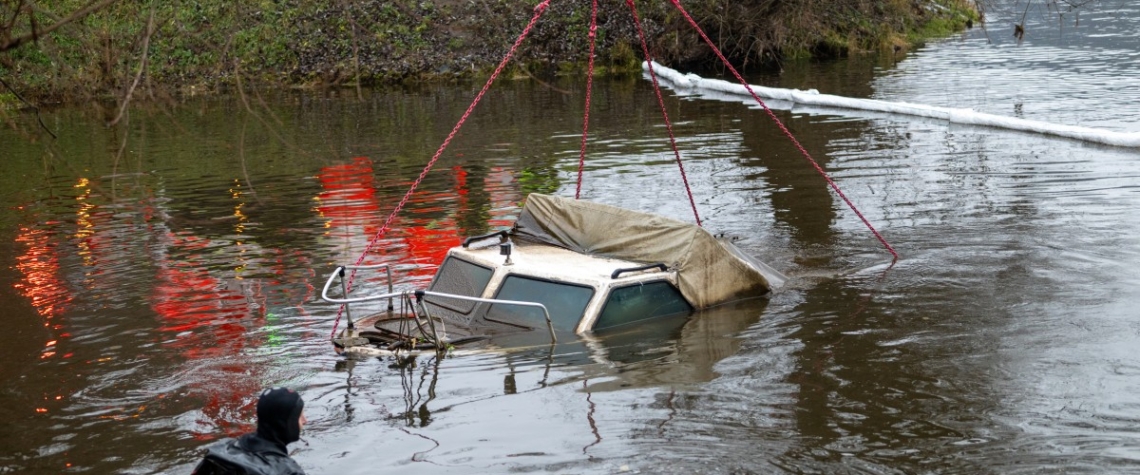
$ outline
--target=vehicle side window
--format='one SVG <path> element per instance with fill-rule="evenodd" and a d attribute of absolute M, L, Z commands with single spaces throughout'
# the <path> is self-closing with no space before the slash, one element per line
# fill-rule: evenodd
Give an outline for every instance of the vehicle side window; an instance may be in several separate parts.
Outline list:
<path fill-rule="evenodd" d="M 492 269 L 474 264 L 454 257 L 449 256 L 439 270 L 430 288 L 431 291 L 474 297 L 481 297 L 493 274 Z M 470 314 L 478 302 L 438 297 L 431 297 L 428 301 L 432 304 L 466 315 Z"/>
<path fill-rule="evenodd" d="M 692 307 L 672 284 L 666 281 L 655 281 L 612 289 L 593 328 L 596 330 L 628 324 L 647 319 L 678 314 L 686 314 L 692 312 Z"/>

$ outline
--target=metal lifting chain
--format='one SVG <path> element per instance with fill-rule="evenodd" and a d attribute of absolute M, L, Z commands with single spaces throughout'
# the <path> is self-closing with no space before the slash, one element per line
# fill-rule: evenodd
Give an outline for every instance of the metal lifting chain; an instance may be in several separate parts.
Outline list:
<path fill-rule="evenodd" d="M 597 11 L 598 5 L 597 0 L 593 0 L 590 29 L 588 34 L 590 49 L 588 63 L 586 93 L 584 110 L 583 129 L 581 144 L 580 157 L 578 169 L 577 184 L 575 195 L 575 199 L 579 199 L 581 190 L 588 131 L 590 109 L 592 93 L 592 85 L 594 73 L 595 47 L 596 41 L 597 19 Z"/>
<path fill-rule="evenodd" d="M 747 90 L 752 97 L 760 104 L 767 114 L 776 124 L 784 134 L 827 182 L 837 194 L 860 219 L 893 256 L 896 261 L 899 256 L 894 249 L 872 225 L 840 189 L 834 181 L 810 155 L 807 151 L 767 105 L 759 97 L 745 80 L 729 62 L 717 47 L 680 4 L 679 0 L 671 0 L 672 3 L 718 57 L 727 68 Z M 650 71 L 652 76 L 652 63 L 650 62 Z M 627 0 L 628 3 L 632 6 L 632 0 Z M 654 76 L 654 83 L 656 86 L 656 80 Z"/>
<path fill-rule="evenodd" d="M 671 146 L 675 156 L 685 188 L 687 194 L 698 226 L 701 226 L 701 222 L 689 184 L 676 143 L 675 135 L 671 124 L 656 75 L 652 67 L 653 61 L 649 51 L 643 30 L 637 12 L 635 5 L 633 0 L 626 0 L 627 4 L 630 8 L 640 41 L 642 49 L 649 67 L 649 71 L 657 98 L 669 136 Z"/>
<path fill-rule="evenodd" d="M 550 0 L 545 0 L 534 8 L 534 15 L 524 30 L 516 40 L 462 116 L 398 204 L 392 211 L 378 232 L 373 236 L 354 265 L 360 265 L 378 241 L 389 229 L 395 218 L 449 145 L 477 105 L 508 63 L 524 40 L 530 34 L 538 20 L 549 5 Z M 335 337 L 338 324 L 347 304 L 342 304 L 338 311 L 330 339 Z M 356 272 L 355 268 L 349 277 L 347 289 L 351 291 Z"/>

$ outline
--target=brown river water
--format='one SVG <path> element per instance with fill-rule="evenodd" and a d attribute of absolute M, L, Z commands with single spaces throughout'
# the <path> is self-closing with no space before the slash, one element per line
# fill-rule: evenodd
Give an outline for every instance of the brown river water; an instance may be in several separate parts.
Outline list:
<path fill-rule="evenodd" d="M 858 111 L 775 108 L 775 112 L 899 253 L 897 263 L 763 113 L 741 101 L 664 94 L 703 226 L 735 237 L 739 246 L 791 277 L 773 297 L 664 321 L 624 334 L 584 337 L 547 349 L 425 357 L 401 365 L 387 358 L 345 359 L 327 343 L 337 308 L 318 299 L 325 277 L 336 265 L 354 262 L 481 87 L 481 83 L 384 90 L 278 93 L 188 100 L 179 106 L 135 108 L 126 123 L 110 129 L 83 107 L 44 111 L 53 141 L 28 114 L 0 127 L 0 309 L 0 473 L 188 473 L 207 444 L 251 429 L 254 398 L 261 388 L 285 384 L 303 393 L 309 424 L 293 455 L 310 474 L 441 473 L 1137 473 L 1140 458 L 1140 151 L 1026 133 Z M 1057 19 L 1056 12 L 1030 9 L 1028 35 L 1019 46 L 1008 30 L 1024 7 L 991 11 L 990 26 L 921 48 L 897 62 L 858 60 L 786 66 L 783 74 L 751 75 L 752 83 L 850 96 L 977 109 L 989 113 L 1124 132 L 1140 132 L 1140 8 L 1101 1 L 1099 9 Z M 569 77 L 550 85 L 507 79 L 496 83 L 381 241 L 371 260 L 410 263 L 397 271 L 403 289 L 425 284 L 446 249 L 466 236 L 510 226 L 526 193 L 575 194 L 585 80 Z M 582 198 L 693 220 L 650 84 L 644 77 L 608 78 L 595 82 Z"/>

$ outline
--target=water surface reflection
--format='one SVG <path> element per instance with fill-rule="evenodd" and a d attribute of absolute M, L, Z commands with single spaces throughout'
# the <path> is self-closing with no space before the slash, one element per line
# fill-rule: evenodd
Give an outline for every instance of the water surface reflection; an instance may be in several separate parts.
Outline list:
<path fill-rule="evenodd" d="M 475 86 L 374 91 L 362 100 L 331 93 L 276 96 L 257 118 L 226 100 L 202 100 L 162 112 L 133 111 L 128 126 L 109 130 L 74 109 L 47 114 L 59 142 L 34 142 L 0 130 L 6 153 L 0 189 L 11 205 L 0 211 L 0 297 L 9 331 L 1 338 L 0 471 L 47 474 L 67 470 L 148 473 L 185 471 L 208 441 L 250 428 L 252 399 L 262 385 L 290 384 L 303 390 L 312 421 L 296 456 L 311 473 L 518 471 L 613 473 L 625 468 L 656 473 L 731 471 L 811 473 L 909 473 L 1124 472 L 1140 460 L 1139 361 L 1132 350 L 1140 325 L 1130 304 L 1140 298 L 1138 162 L 1133 151 L 930 121 L 800 110 L 776 112 L 904 258 L 888 270 L 889 256 L 760 112 L 735 103 L 669 96 L 668 103 L 701 217 L 709 229 L 730 234 L 741 247 L 794 278 L 770 300 L 748 302 L 634 331 L 583 336 L 551 348 L 400 361 L 339 359 L 326 344 L 337 309 L 315 300 L 314 287 L 333 266 L 365 255 L 370 262 L 411 262 L 397 270 L 404 287 L 427 281 L 442 251 L 464 236 L 511 225 L 523 196 L 534 191 L 574 194 L 583 98 L 522 80 L 498 85 L 417 192 L 382 240 L 371 239 L 466 106 Z M 970 34 L 960 40 L 930 45 L 890 69 L 854 62 L 787 69 L 784 87 L 835 87 L 823 92 L 931 103 L 937 97 L 1000 114 L 1022 96 L 1026 118 L 1060 118 L 1134 131 L 1140 102 L 1127 93 L 1071 96 L 1042 110 L 1040 92 L 952 72 L 958 62 L 988 57 L 995 71 L 1017 49 Z M 583 197 L 687 220 L 691 214 L 648 84 L 636 78 L 608 78 L 596 84 Z M 1134 79 L 1135 62 L 1117 61 L 1095 72 L 1107 92 Z M 1101 53 L 1122 56 L 1128 39 L 1118 35 Z M 559 89 L 582 89 L 569 78 Z"/>

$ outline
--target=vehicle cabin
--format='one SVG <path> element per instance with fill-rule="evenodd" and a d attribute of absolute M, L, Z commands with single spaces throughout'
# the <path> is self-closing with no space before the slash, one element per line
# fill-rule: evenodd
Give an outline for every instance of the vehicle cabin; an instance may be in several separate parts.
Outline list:
<path fill-rule="evenodd" d="M 665 316 L 683 314 L 738 299 L 765 295 L 785 280 L 781 274 L 700 227 L 662 217 L 596 203 L 533 193 L 529 196 L 515 225 L 509 230 L 466 239 L 463 245 L 450 249 L 427 290 L 395 292 L 389 272 L 388 293 L 367 292 L 366 297 L 329 297 L 331 285 L 338 275 L 345 293 L 344 269 L 379 269 L 389 265 L 341 267 L 327 281 L 321 296 L 328 302 L 344 304 L 389 299 L 389 311 L 371 315 L 361 321 L 366 330 L 357 333 L 349 314 L 349 328 L 333 341 L 339 349 L 374 345 L 385 349 L 411 346 L 436 349 L 544 327 L 553 343 L 560 332 L 584 333 L 646 322 Z M 395 312 L 392 300 L 400 297 L 403 311 Z"/>
<path fill-rule="evenodd" d="M 503 241 L 501 246 L 459 247 L 451 249 L 432 282 L 431 291 L 489 299 L 536 302 L 547 308 L 555 330 L 579 333 L 624 325 L 663 316 L 690 313 L 694 308 L 677 289 L 677 272 L 663 263 L 649 265 L 617 259 L 586 255 L 546 244 Z M 492 304 L 485 318 L 502 321 L 541 323 L 542 315 L 533 308 Z M 470 320 L 477 308 L 473 303 L 440 297 L 430 297 L 426 300 L 446 318 Z"/>

